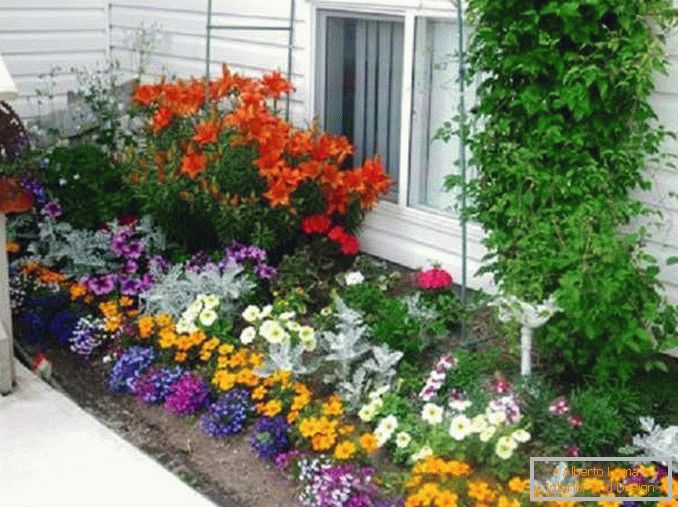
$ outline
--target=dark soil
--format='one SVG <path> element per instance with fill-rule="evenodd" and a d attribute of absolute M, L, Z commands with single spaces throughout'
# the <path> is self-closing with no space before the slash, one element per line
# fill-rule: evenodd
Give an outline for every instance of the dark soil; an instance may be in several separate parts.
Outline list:
<path fill-rule="evenodd" d="M 162 407 L 143 405 L 130 396 L 113 394 L 108 391 L 105 381 L 105 370 L 103 365 L 83 361 L 66 350 L 54 349 L 46 354 L 53 363 L 53 378 L 58 387 L 84 409 L 128 441 L 148 454 L 184 481 L 220 506 L 229 507 L 285 507 L 298 506 L 296 485 L 285 478 L 273 465 L 258 459 L 250 449 L 245 434 L 219 439 L 214 439 L 203 434 L 193 420 L 179 418 L 164 411 Z"/>

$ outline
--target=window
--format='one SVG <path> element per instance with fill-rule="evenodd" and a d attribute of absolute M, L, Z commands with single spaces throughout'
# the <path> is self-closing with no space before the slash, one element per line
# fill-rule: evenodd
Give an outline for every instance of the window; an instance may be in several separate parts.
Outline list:
<path fill-rule="evenodd" d="M 396 200 L 400 165 L 401 101 L 402 103 L 404 29 L 403 22 L 392 18 L 370 17 L 358 17 L 350 15 L 322 13 L 320 20 L 322 49 L 320 53 L 321 87 L 317 92 L 321 103 L 321 117 L 325 130 L 337 134 L 343 134 L 352 140 L 355 151 L 352 164 L 361 165 L 365 159 L 378 154 L 388 173 L 395 182 L 390 200 Z"/>
<path fill-rule="evenodd" d="M 459 48 L 457 26 L 454 21 L 426 18 L 416 18 L 415 37 L 412 107 L 411 115 L 412 131 L 410 150 L 409 204 L 414 207 L 428 208 L 440 211 L 453 212 L 458 199 L 454 192 L 446 192 L 444 188 L 445 177 L 457 171 L 456 162 L 459 158 L 460 144 L 453 139 L 448 142 L 434 139 L 435 134 L 442 125 L 458 115 L 461 94 L 458 79 L 458 54 Z"/>

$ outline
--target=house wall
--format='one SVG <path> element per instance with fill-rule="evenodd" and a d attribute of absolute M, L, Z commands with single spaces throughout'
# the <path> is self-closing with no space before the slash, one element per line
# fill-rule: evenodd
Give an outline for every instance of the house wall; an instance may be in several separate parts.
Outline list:
<path fill-rule="evenodd" d="M 26 120 L 62 108 L 65 104 L 67 91 L 76 88 L 76 79 L 71 71 L 73 67 L 93 66 L 105 62 L 108 49 L 108 28 L 107 3 L 103 0 L 0 0 L 0 52 L 16 82 L 21 97 L 12 104 Z M 35 89 L 47 89 L 47 82 L 40 77 L 57 67 L 61 68 L 55 73 L 52 91 L 55 100 L 40 104 Z"/>
<path fill-rule="evenodd" d="M 16 77 L 22 96 L 16 105 L 25 118 L 39 113 L 33 90 L 40 86 L 39 74 L 48 72 L 54 64 L 66 69 L 76 65 L 93 65 L 109 52 L 126 70 L 135 71 L 136 64 L 130 35 L 143 26 L 158 25 L 160 38 L 159 44 L 153 55 L 149 78 L 165 74 L 187 76 L 204 74 L 206 0 L 22 0 L 0 0 L 0 48 L 10 69 Z M 362 244 L 366 251 L 412 267 L 418 267 L 433 261 L 442 262 L 459 280 L 461 261 L 460 252 L 461 230 L 457 220 L 383 202 L 369 217 L 362 232 Z M 297 89 L 292 106 L 292 118 L 300 124 L 313 120 L 312 91 L 314 51 L 313 6 L 339 5 L 349 9 L 357 7 L 379 13 L 394 8 L 414 8 L 420 13 L 447 15 L 452 12 L 450 0 L 344 0 L 340 2 L 297 0 L 293 56 L 293 79 Z M 257 74 L 275 68 L 287 69 L 287 32 L 229 31 L 214 32 L 211 72 L 218 74 L 221 61 L 242 73 Z M 646 248 L 662 262 L 670 256 L 678 255 L 678 201 L 668 195 L 678 189 L 678 172 L 665 166 L 652 166 L 649 173 L 654 185 L 653 191 L 638 194 L 644 201 L 657 207 L 665 215 Z M 214 0 L 214 23 L 221 24 L 269 25 L 284 26 L 289 22 L 289 2 L 285 0 Z M 657 76 L 657 90 L 652 101 L 663 124 L 678 132 L 678 30 L 669 39 L 668 47 L 671 64 L 668 76 Z M 469 273 L 477 269 L 485 252 L 481 244 L 483 232 L 478 226 L 469 225 Z M 678 302 L 678 265 L 662 268 L 661 278 L 671 299 Z M 64 100 L 64 93 L 75 85 L 72 74 L 65 72 L 57 76 L 56 89 L 59 103 Z M 492 289 L 490 279 L 471 277 L 470 286 Z M 678 156 L 678 142 L 667 141 L 667 149 Z"/>

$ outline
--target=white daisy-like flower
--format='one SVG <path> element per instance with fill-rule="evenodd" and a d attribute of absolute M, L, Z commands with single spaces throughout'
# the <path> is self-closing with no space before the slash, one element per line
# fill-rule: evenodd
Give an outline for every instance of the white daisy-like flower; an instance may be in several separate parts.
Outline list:
<path fill-rule="evenodd" d="M 196 298 L 186 310 L 186 312 L 189 312 L 197 316 L 203 309 L 203 302 L 198 298 Z"/>
<path fill-rule="evenodd" d="M 332 308 L 328 306 L 326 307 L 325 307 L 320 310 L 320 314 L 325 317 L 326 317 L 332 314 Z"/>
<path fill-rule="evenodd" d="M 517 444 L 511 437 L 505 436 L 501 436 L 498 440 L 495 447 L 495 452 L 497 456 L 504 460 L 510 458 L 517 446 Z"/>
<path fill-rule="evenodd" d="M 473 427 L 472 422 L 466 415 L 460 414 L 452 418 L 449 429 L 449 433 L 452 438 L 458 441 L 463 441 L 466 437 L 472 433 L 472 429 Z"/>
<path fill-rule="evenodd" d="M 489 425 L 484 431 L 479 434 L 479 440 L 484 443 L 488 442 L 495 434 L 497 430 L 495 426 L 494 426 Z"/>
<path fill-rule="evenodd" d="M 407 447 L 410 443 L 412 439 L 412 438 L 409 433 L 402 431 L 397 434 L 396 435 L 395 439 L 395 443 L 397 447 L 402 449 Z"/>
<path fill-rule="evenodd" d="M 490 424 L 496 426 L 503 424 L 506 420 L 506 416 L 504 412 L 500 411 L 488 411 L 487 415 L 487 419 Z"/>
<path fill-rule="evenodd" d="M 468 400 L 453 400 L 449 402 L 449 407 L 453 410 L 459 412 L 463 412 L 467 409 L 472 405 L 472 402 Z"/>
<path fill-rule="evenodd" d="M 377 427 L 374 431 L 374 435 L 377 440 L 377 446 L 382 447 L 390 438 L 392 436 L 392 432 L 388 432 L 385 428 Z"/>
<path fill-rule="evenodd" d="M 350 286 L 357 285 L 364 282 L 365 279 L 362 273 L 358 271 L 354 271 L 346 274 L 345 277 L 345 285 Z"/>
<path fill-rule="evenodd" d="M 317 341 L 315 337 L 314 337 L 310 339 L 302 342 L 303 347 L 305 351 L 310 352 L 314 351 L 316 349 L 317 345 Z"/>
<path fill-rule="evenodd" d="M 303 342 L 315 339 L 315 331 L 313 327 L 309 326 L 301 326 L 298 330 L 300 340 Z"/>
<path fill-rule="evenodd" d="M 271 304 L 264 306 L 261 310 L 260 314 L 260 318 L 266 318 L 271 315 L 271 313 L 273 308 Z"/>
<path fill-rule="evenodd" d="M 293 320 L 288 320 L 290 321 L 285 322 L 285 327 L 290 331 L 295 332 L 299 332 L 302 327 L 298 322 Z"/>
<path fill-rule="evenodd" d="M 201 324 L 207 327 L 211 326 L 217 319 L 218 317 L 217 313 L 212 309 L 204 309 L 200 314 L 199 319 Z"/>
<path fill-rule="evenodd" d="M 245 308 L 241 315 L 243 319 L 248 322 L 251 323 L 257 320 L 261 317 L 260 309 L 254 305 L 250 305 Z"/>
<path fill-rule="evenodd" d="M 394 415 L 390 415 L 380 420 L 379 426 L 383 428 L 388 432 L 393 433 L 396 429 L 398 425 L 398 418 Z"/>
<path fill-rule="evenodd" d="M 511 434 L 511 438 L 515 441 L 519 443 L 524 443 L 528 442 L 531 438 L 531 434 L 527 431 L 523 429 L 518 429 Z"/>
<path fill-rule="evenodd" d="M 242 330 L 240 337 L 240 341 L 245 345 L 249 344 L 253 342 L 257 334 L 256 330 L 253 326 L 249 326 Z"/>
<path fill-rule="evenodd" d="M 429 446 L 425 446 L 411 456 L 411 461 L 415 462 L 430 456 L 433 455 L 433 451 Z"/>
<path fill-rule="evenodd" d="M 376 410 L 372 404 L 366 404 L 361 407 L 358 413 L 358 417 L 364 422 L 369 422 L 373 420 L 376 415 Z"/>
<path fill-rule="evenodd" d="M 284 312 L 279 315 L 279 319 L 284 321 L 288 321 L 295 317 L 295 312 L 291 311 L 287 311 L 289 312 Z"/>
<path fill-rule="evenodd" d="M 289 335 L 279 323 L 275 321 L 271 320 L 265 320 L 259 329 L 259 334 L 271 344 L 278 344 L 284 341 Z"/>
<path fill-rule="evenodd" d="M 435 425 L 441 423 L 443 419 L 443 408 L 433 403 L 428 402 L 424 405 L 422 409 L 421 416 L 422 420 L 427 423 L 431 425 Z"/>
<path fill-rule="evenodd" d="M 372 400 L 380 399 L 384 394 L 390 390 L 390 386 L 386 384 L 387 385 L 383 385 L 377 389 L 374 390 L 369 393 L 368 397 Z"/>

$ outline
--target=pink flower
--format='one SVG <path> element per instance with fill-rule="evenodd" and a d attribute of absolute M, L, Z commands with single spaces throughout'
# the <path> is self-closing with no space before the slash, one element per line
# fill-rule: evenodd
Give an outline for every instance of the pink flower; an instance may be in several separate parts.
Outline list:
<path fill-rule="evenodd" d="M 492 380 L 492 389 L 495 394 L 502 394 L 506 393 L 510 391 L 512 386 L 507 380 L 500 378 Z"/>
<path fill-rule="evenodd" d="M 418 284 L 420 288 L 428 290 L 435 289 L 442 289 L 450 286 L 453 282 L 452 276 L 446 271 L 439 268 L 435 267 L 421 272 L 417 275 Z"/>
<path fill-rule="evenodd" d="M 578 457 L 580 452 L 580 450 L 578 446 L 574 444 L 571 445 L 565 448 L 565 452 L 566 456 L 571 457 Z"/>
<path fill-rule="evenodd" d="M 579 415 L 573 415 L 568 418 L 568 422 L 571 426 L 579 428 L 579 427 L 583 426 L 584 422 L 583 417 Z"/>
<path fill-rule="evenodd" d="M 549 407 L 549 412 L 554 415 L 563 415 L 569 411 L 569 403 L 565 397 L 561 396 L 552 401 Z"/>

